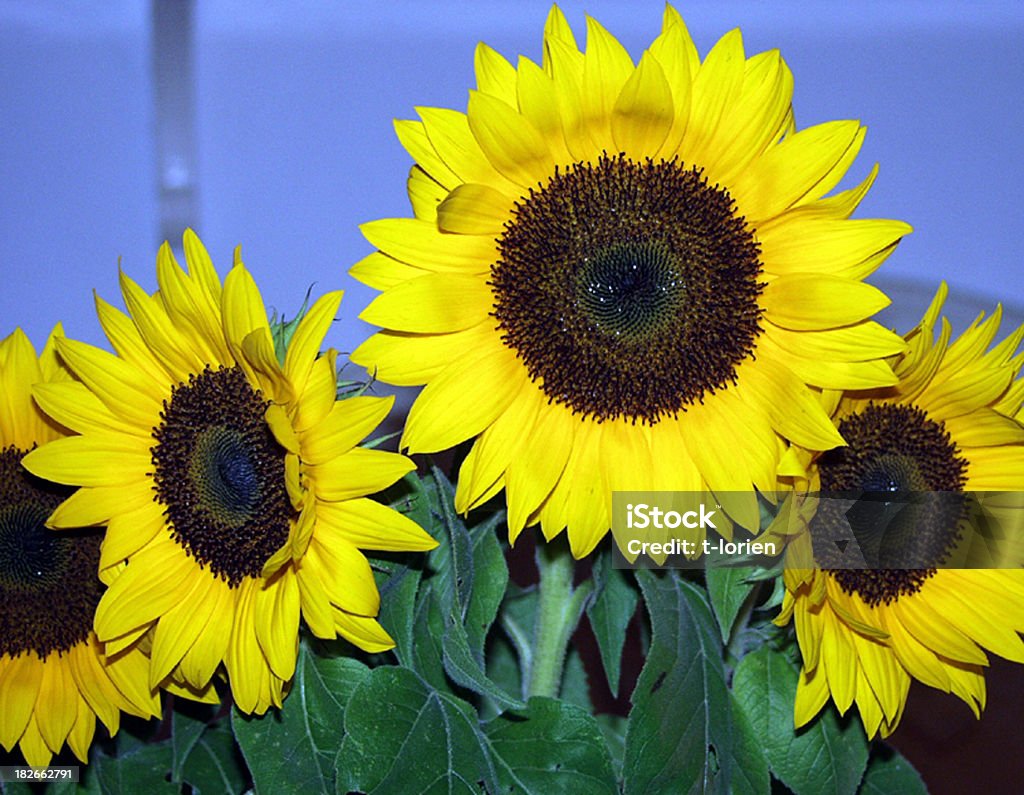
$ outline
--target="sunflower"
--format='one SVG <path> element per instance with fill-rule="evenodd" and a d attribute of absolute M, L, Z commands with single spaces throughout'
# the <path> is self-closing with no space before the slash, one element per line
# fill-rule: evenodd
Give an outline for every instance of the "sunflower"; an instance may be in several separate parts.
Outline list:
<path fill-rule="evenodd" d="M 328 639 L 340 635 L 368 652 L 389 649 L 394 643 L 376 621 L 380 598 L 363 549 L 424 550 L 436 543 L 410 519 L 364 496 L 389 486 L 414 468 L 409 458 L 393 453 L 355 447 L 388 413 L 393 400 L 363 396 L 336 402 L 335 353 L 317 354 L 340 303 L 340 291 L 320 297 L 297 326 L 281 365 L 277 358 L 262 297 L 238 255 L 222 287 L 207 252 L 192 231 L 184 235 L 188 274 L 180 268 L 166 242 L 157 257 L 159 292 L 151 296 L 122 273 L 121 287 L 129 315 L 97 298 L 98 317 L 117 355 L 72 340 L 57 339 L 58 351 L 82 383 L 43 385 L 34 396 L 49 416 L 80 434 L 43 445 L 25 458 L 25 466 L 38 476 L 80 487 L 51 517 L 53 527 L 108 525 L 99 558 L 100 577 L 110 585 L 98 604 L 95 627 L 110 652 L 143 640 L 151 646 L 150 685 L 180 682 L 202 691 L 223 661 L 237 706 L 250 713 L 281 704 L 284 688 L 295 669 L 300 613 L 314 634 Z"/>
<path fill-rule="evenodd" d="M 786 593 L 777 624 L 794 621 L 803 664 L 797 692 L 795 716 L 798 728 L 814 717 L 831 695 L 841 713 L 856 702 L 868 736 L 890 734 L 898 724 L 912 679 L 961 697 L 978 716 L 985 703 L 986 649 L 1013 661 L 1024 662 L 1024 646 L 1017 632 L 1024 631 L 1024 573 L 1017 568 L 940 568 L 958 548 L 970 493 L 1024 492 L 1024 427 L 1003 412 L 1008 405 L 1020 406 L 1021 381 L 1014 381 L 1024 360 L 1015 352 L 1024 335 L 1023 326 L 989 351 L 1000 321 L 999 311 L 984 321 L 981 317 L 950 345 L 950 324 L 943 319 L 937 342 L 933 334 L 947 291 L 943 284 L 919 326 L 906 337 L 910 350 L 893 361 L 900 384 L 886 389 L 834 396 L 834 418 L 849 446 L 821 454 L 803 451 L 788 458 L 790 475 L 803 479 L 813 492 L 923 493 L 932 499 L 911 507 L 910 520 L 892 518 L 897 549 L 912 552 L 924 568 L 885 568 L 787 569 L 784 574 Z"/>
<path fill-rule="evenodd" d="M 144 718 L 161 714 L 158 696 L 147 687 L 146 658 L 133 649 L 115 657 L 106 658 L 92 628 L 94 612 L 103 590 L 97 575 L 101 533 L 91 528 L 58 534 L 44 526 L 47 518 L 69 490 L 29 475 L 20 463 L 32 448 L 63 436 L 68 432 L 49 421 L 31 399 L 32 384 L 67 382 L 70 376 L 60 363 L 51 340 L 38 359 L 30 341 L 19 328 L 0 343 L 0 495 L 0 742 L 9 752 L 17 743 L 29 765 L 45 767 L 66 742 L 79 760 L 87 761 L 97 715 L 111 734 L 117 733 L 121 711 Z"/>
<path fill-rule="evenodd" d="M 746 58 L 738 29 L 724 35 L 702 62 L 679 14 L 667 6 L 661 33 L 636 63 L 605 29 L 588 17 L 586 52 L 580 51 L 560 9 L 553 7 L 546 24 L 542 65 L 521 57 L 515 67 L 482 43 L 476 53 L 477 89 L 470 92 L 467 112 L 419 107 L 419 120 L 396 122 L 399 139 L 416 161 L 407 183 L 414 217 L 367 222 L 361 230 L 378 250 L 353 267 L 351 275 L 382 292 L 360 316 L 384 329 L 359 346 L 352 358 L 389 384 L 426 385 L 411 408 L 401 446 L 413 452 L 436 452 L 477 436 L 459 474 L 457 509 L 464 513 L 506 489 L 511 539 L 538 521 L 548 539 L 566 528 L 575 557 L 586 555 L 609 529 L 612 490 L 714 490 L 743 527 L 756 528 L 759 514 L 752 486 L 772 491 L 776 466 L 787 439 L 820 451 L 843 441 L 814 397 L 814 390 L 892 385 L 896 379 L 882 358 L 903 350 L 900 338 L 867 319 L 889 300 L 864 281 L 910 229 L 901 221 L 848 219 L 876 177 L 874 168 L 860 186 L 823 198 L 845 174 L 861 146 L 865 130 L 855 121 L 835 121 L 796 132 L 791 107 L 792 75 L 776 51 Z"/>

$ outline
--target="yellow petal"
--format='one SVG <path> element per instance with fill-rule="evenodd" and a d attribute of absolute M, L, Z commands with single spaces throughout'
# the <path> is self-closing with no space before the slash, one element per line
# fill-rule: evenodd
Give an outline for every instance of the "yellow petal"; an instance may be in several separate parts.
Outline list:
<path fill-rule="evenodd" d="M 532 401 L 536 406 L 536 419 L 518 427 L 522 438 L 522 448 L 511 458 L 506 477 L 509 510 L 508 523 L 511 534 L 517 535 L 554 488 L 566 467 L 575 439 L 575 429 L 581 420 L 560 407 L 545 404 L 535 385 L 527 384 L 523 389 L 533 391 Z"/>
<path fill-rule="evenodd" d="M 299 632 L 300 601 L 297 580 L 292 573 L 286 571 L 263 586 L 254 588 L 253 618 L 256 638 L 274 674 L 284 680 L 291 679 L 295 671 Z"/>
<path fill-rule="evenodd" d="M 51 655 L 43 666 L 43 675 L 34 710 L 34 715 L 44 741 L 55 753 L 60 751 L 77 717 L 77 701 L 79 697 L 69 666 L 64 656 Z"/>
<path fill-rule="evenodd" d="M 75 382 L 37 383 L 33 389 L 33 396 L 43 411 L 52 416 L 60 415 L 62 425 L 79 433 L 86 434 L 91 432 L 108 433 L 135 433 L 143 437 L 151 437 L 151 430 L 129 426 L 112 413 L 103 402 L 82 383 Z M 22 449 L 29 448 L 33 445 L 29 441 Z"/>
<path fill-rule="evenodd" d="M 660 65 L 671 94 L 674 117 L 670 128 L 657 154 L 664 159 L 670 159 L 677 154 L 687 126 L 691 110 L 692 75 L 686 51 L 686 45 L 693 49 L 693 45 L 686 34 L 685 30 L 673 25 L 667 29 L 653 41 L 647 53 Z M 699 66 L 699 58 L 695 62 Z"/>
<path fill-rule="evenodd" d="M 386 488 L 415 468 L 413 462 L 404 456 L 386 451 L 356 448 L 343 455 L 332 459 L 311 469 L 314 478 L 318 497 L 330 501 L 346 500 L 377 492 Z"/>
<path fill-rule="evenodd" d="M 368 652 L 375 653 L 386 651 L 394 647 L 394 642 L 378 623 L 375 619 L 349 614 L 342 611 L 335 611 L 334 618 L 338 633 L 355 645 Z"/>
<path fill-rule="evenodd" d="M 6 655 L 0 659 L 0 743 L 6 748 L 11 748 L 25 730 L 37 699 L 43 676 L 43 665 L 34 652 L 28 652 L 13 658 Z"/>
<path fill-rule="evenodd" d="M 301 457 L 306 464 L 319 464 L 349 451 L 376 428 L 388 414 L 394 403 L 394 396 L 383 398 L 367 396 L 359 396 L 335 402 L 328 416 L 316 427 L 303 435 Z"/>
<path fill-rule="evenodd" d="M 510 219 L 512 204 L 508 197 L 489 186 L 478 184 L 463 184 L 452 191 L 437 208 L 437 223 L 439 228 L 446 232 L 464 235 L 478 235 L 496 237 L 502 234 L 504 224 Z M 492 260 L 496 258 L 492 246 L 489 250 Z"/>
<path fill-rule="evenodd" d="M 627 51 L 598 21 L 587 16 L 587 47 L 584 62 L 580 100 L 584 122 L 592 131 L 591 135 L 597 143 L 607 145 L 611 140 L 611 117 L 616 101 L 633 71 L 634 65 Z"/>
<path fill-rule="evenodd" d="M 873 321 L 850 326 L 807 332 L 772 327 L 768 330 L 774 342 L 782 349 L 809 359 L 825 359 L 845 362 L 850 361 L 863 361 L 893 356 L 907 352 L 907 346 L 903 338 Z"/>
<path fill-rule="evenodd" d="M 517 90 L 518 106 L 521 113 L 547 142 L 553 158 L 557 164 L 566 165 L 574 160 L 567 147 L 562 128 L 562 120 L 559 110 L 559 101 L 554 82 L 545 71 L 527 58 L 521 57 L 519 61 Z"/>
<path fill-rule="evenodd" d="M 162 409 L 162 401 L 170 389 L 165 376 L 166 387 L 158 387 L 135 367 L 105 351 L 71 339 L 61 338 L 58 342 L 58 351 L 75 373 L 100 399 L 116 416 L 138 427 L 149 429 L 155 425 Z"/>
<path fill-rule="evenodd" d="M 397 386 L 411 386 L 424 384 L 438 375 L 442 370 L 469 350 L 474 350 L 494 336 L 493 323 L 488 320 L 484 320 L 469 328 L 455 333 L 420 335 L 386 331 L 379 332 L 361 344 L 350 356 L 352 362 L 364 367 L 376 378 Z"/>
<path fill-rule="evenodd" d="M 311 371 L 327 333 L 335 319 L 343 296 L 343 291 L 334 291 L 319 298 L 303 317 L 289 342 L 284 364 L 285 375 L 293 385 L 296 392 L 301 394 L 304 390 Z"/>
<path fill-rule="evenodd" d="M 0 440 L 24 450 L 30 449 L 37 440 L 38 415 L 32 400 L 32 385 L 40 381 L 42 376 L 34 348 L 20 327 L 3 341 L 0 362 L 2 368 L 0 398 Z"/>
<path fill-rule="evenodd" d="M 824 123 L 798 132 L 770 149 L 736 177 L 729 189 L 740 212 L 753 222 L 769 219 L 806 199 L 815 200 L 832 187 L 845 172 L 860 148 L 865 132 L 858 122 L 845 120 Z"/>
<path fill-rule="evenodd" d="M 437 208 L 447 195 L 449 191 L 418 166 L 413 166 L 410 170 L 406 185 L 414 216 L 419 219 L 435 224 L 437 220 Z"/>
<path fill-rule="evenodd" d="M 205 258 L 213 284 L 204 281 L 198 272 L 190 279 L 176 263 L 170 247 L 166 242 L 160 248 L 157 259 L 157 278 L 160 288 L 159 295 L 172 323 L 180 328 L 192 330 L 190 345 L 197 347 L 200 359 L 204 362 L 229 364 L 231 360 L 224 338 L 220 315 L 219 299 L 220 285 L 208 257 Z M 201 249 L 201 243 L 192 235 L 195 241 Z"/>
<path fill-rule="evenodd" d="M 496 97 L 509 104 L 514 105 L 516 101 L 516 70 L 508 61 L 493 49 L 482 42 L 477 45 L 474 55 L 474 64 L 478 90 Z"/>
<path fill-rule="evenodd" d="M 617 151 L 623 152 L 634 161 L 641 162 L 660 148 L 675 120 L 672 92 L 658 63 L 651 55 L 645 53 L 636 69 L 624 85 L 612 109 L 611 128 Z"/>
<path fill-rule="evenodd" d="M 334 616 L 337 611 L 330 603 L 324 584 L 321 580 L 319 569 L 301 565 L 297 568 L 296 573 L 301 601 L 302 616 L 312 633 L 319 638 L 334 638 L 336 634 L 334 620 Z"/>
<path fill-rule="evenodd" d="M 424 126 L 421 122 L 409 120 L 395 120 L 394 127 L 397 135 L 402 145 L 425 172 L 447 190 L 451 190 L 462 181 L 448 166 L 437 153 L 427 136 Z"/>
<path fill-rule="evenodd" d="M 224 285 L 223 296 L 223 320 L 226 337 L 236 356 L 244 341 L 255 330 L 264 330 L 269 337 L 270 331 L 266 310 L 260 293 L 252 277 L 240 262 L 229 271 Z"/>
<path fill-rule="evenodd" d="M 493 234 L 478 235 L 458 234 L 446 234 L 439 231 L 435 225 L 416 219 L 402 218 L 398 219 L 383 219 L 362 224 L 360 229 L 369 242 L 387 254 L 401 261 L 410 263 L 429 271 L 475 274 L 488 272 L 497 255 Z"/>
<path fill-rule="evenodd" d="M 183 330 L 172 323 L 159 299 L 150 296 L 121 270 L 119 275 L 122 294 L 127 308 L 146 345 L 159 359 L 167 371 L 181 380 L 191 373 L 200 371 L 205 364 L 195 352 L 195 345 L 184 335 Z"/>
<path fill-rule="evenodd" d="M 694 75 L 691 96 L 691 110 L 684 138 L 680 145 L 680 150 L 693 165 L 702 166 L 710 157 L 714 157 L 714 147 L 721 120 L 727 109 L 735 103 L 742 89 L 745 59 L 742 36 L 738 29 L 734 29 L 723 36 L 713 47 Z M 744 206 L 743 213 L 748 214 Z"/>
<path fill-rule="evenodd" d="M 744 393 L 749 391 L 756 402 L 766 410 L 775 429 L 785 438 L 808 449 L 827 450 L 844 444 L 844 440 L 830 418 L 814 395 L 791 371 L 768 360 L 762 359 L 739 368 L 740 379 L 736 389 Z"/>
<path fill-rule="evenodd" d="M 443 273 L 432 273 L 395 286 L 378 296 L 359 316 L 363 321 L 394 330 L 425 333 L 441 333 L 465 330 L 480 322 L 491 313 L 493 297 L 482 276 L 472 276 Z"/>
<path fill-rule="evenodd" d="M 517 190 L 489 157 L 486 148 L 481 145 L 466 114 L 451 109 L 418 107 L 417 111 L 421 117 L 430 142 L 437 153 L 459 178 L 461 182 L 487 184 L 514 195 Z M 494 102 L 502 104 L 501 100 L 491 97 Z"/>
<path fill-rule="evenodd" d="M 105 592 L 97 607 L 95 622 L 96 633 L 102 641 L 118 637 L 144 626 L 172 608 L 188 594 L 196 577 L 210 577 L 209 572 L 200 570 L 193 559 L 187 556 L 174 541 L 154 544 L 138 553 L 124 571 Z"/>
<path fill-rule="evenodd" d="M 169 380 L 178 380 L 167 369 L 145 342 L 131 318 L 96 295 L 94 300 L 98 317 L 104 332 L 118 356 L 139 370 L 140 374 L 148 378 L 151 385 L 162 385 Z M 76 367 L 67 357 L 63 345 L 58 343 L 58 350 L 73 371 Z"/>
<path fill-rule="evenodd" d="M 350 543 L 360 548 L 387 551 L 421 551 L 433 548 L 438 544 L 423 528 L 400 512 L 370 499 L 358 498 L 335 503 L 317 503 L 317 517 L 322 526 L 341 534 Z"/>
<path fill-rule="evenodd" d="M 315 360 L 304 388 L 298 398 L 298 405 L 294 417 L 293 424 L 296 431 L 305 432 L 316 426 L 326 418 L 335 402 L 337 388 L 336 351 L 329 349 L 326 353 Z"/>
<path fill-rule="evenodd" d="M 322 580 L 331 602 L 349 613 L 362 616 L 376 616 L 380 606 L 380 600 L 371 568 L 364 555 L 338 533 L 325 528 L 325 532 L 319 533 L 312 543 L 303 564 L 320 571 Z"/>
<path fill-rule="evenodd" d="M 224 658 L 231 635 L 234 615 L 235 599 L 232 589 L 222 580 L 214 578 L 212 588 L 208 596 L 211 606 L 206 624 L 200 628 L 194 641 L 179 664 L 180 673 L 186 681 L 194 683 L 205 683 L 209 681 Z"/>
<path fill-rule="evenodd" d="M 863 320 L 891 303 L 884 293 L 868 284 L 825 274 L 794 274 L 774 279 L 766 285 L 759 302 L 765 310 L 767 319 L 778 326 L 796 330 L 812 330 L 838 327 Z"/>
<path fill-rule="evenodd" d="M 145 546 L 166 527 L 166 519 L 163 512 L 165 506 L 151 500 L 134 506 L 125 500 L 122 504 L 122 508 L 111 515 L 102 544 L 99 566 L 101 571 L 118 566 Z"/>
<path fill-rule="evenodd" d="M 483 354 L 469 361 L 457 360 L 426 386 L 411 408 L 400 446 L 414 452 L 434 452 L 448 448 L 481 432 L 504 411 L 527 377 L 526 371 L 512 351 L 498 344 L 493 344 L 482 350 Z"/>
<path fill-rule="evenodd" d="M 531 187 L 546 180 L 554 174 L 554 161 L 546 140 L 526 118 L 509 105 L 496 98 L 471 90 L 468 108 L 469 126 L 490 163 L 514 184 L 524 187 Z"/>
<path fill-rule="evenodd" d="M 912 231 L 911 227 L 903 222 L 880 219 L 837 220 L 804 214 L 786 214 L 773 223 L 761 226 L 756 230 L 761 247 L 761 260 L 767 273 L 782 275 L 796 275 L 800 273 L 820 273 L 859 279 L 870 274 L 885 258 L 880 253 L 887 255 L 901 238 Z"/>
<path fill-rule="evenodd" d="M 192 229 L 188 227 L 183 234 L 183 246 L 190 275 L 205 291 L 215 305 L 219 305 L 222 291 L 220 280 L 205 247 Z"/>
<path fill-rule="evenodd" d="M 278 444 L 288 452 L 295 455 L 300 454 L 301 446 L 299 439 L 285 410 L 278 404 L 269 404 L 265 412 L 264 418 Z"/>
<path fill-rule="evenodd" d="M 191 579 L 193 587 L 179 602 L 161 616 L 154 632 L 148 683 L 153 690 L 178 664 L 204 630 L 217 603 L 214 593 L 216 586 L 214 578 L 196 577 Z M 206 681 L 190 683 L 198 688 L 207 685 Z"/>
<path fill-rule="evenodd" d="M 57 439 L 29 453 L 23 460 L 23 465 L 34 474 L 49 480 L 70 485 L 94 486 L 126 485 L 141 481 L 152 468 L 151 451 L 134 437 L 126 436 L 97 436 L 74 436 Z"/>

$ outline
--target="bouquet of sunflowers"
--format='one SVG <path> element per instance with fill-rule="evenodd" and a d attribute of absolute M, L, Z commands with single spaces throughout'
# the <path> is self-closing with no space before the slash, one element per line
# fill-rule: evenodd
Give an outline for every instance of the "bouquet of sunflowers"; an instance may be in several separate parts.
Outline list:
<path fill-rule="evenodd" d="M 852 217 L 878 174 L 837 193 L 865 138 L 860 123 L 841 120 L 797 130 L 792 109 L 793 76 L 777 51 L 747 55 L 738 29 L 700 55 L 679 12 L 667 5 L 660 32 L 637 59 L 591 17 L 582 45 L 557 6 L 546 17 L 541 60 L 510 61 L 481 43 L 466 111 L 424 107 L 394 128 L 414 163 L 407 179 L 412 216 L 369 221 L 361 230 L 374 250 L 349 273 L 379 293 L 367 306 L 341 308 L 341 290 L 315 297 L 293 320 L 270 315 L 238 248 L 231 265 L 215 264 L 192 230 L 183 232 L 184 264 L 167 243 L 158 251 L 155 294 L 121 272 L 122 308 L 95 298 L 108 350 L 67 337 L 58 323 L 39 352 L 19 328 L 0 342 L 0 727 L 5 792 L 47 781 L 51 791 L 429 793 L 925 792 L 916 770 L 884 741 L 900 724 L 913 680 L 959 697 L 980 717 L 989 654 L 1024 663 L 1024 551 L 1020 544 L 1024 451 L 1023 327 L 1000 337 L 1000 310 L 952 338 L 943 283 L 919 323 L 902 335 L 871 320 L 891 299 L 866 281 L 911 230 L 903 221 Z M 340 311 L 380 328 L 346 358 L 323 344 Z M 397 435 L 377 430 L 395 406 L 384 385 L 421 387 Z"/>

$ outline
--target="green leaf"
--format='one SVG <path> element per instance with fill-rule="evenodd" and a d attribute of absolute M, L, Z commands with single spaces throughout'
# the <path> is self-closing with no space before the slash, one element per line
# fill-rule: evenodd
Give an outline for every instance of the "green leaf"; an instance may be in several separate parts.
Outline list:
<path fill-rule="evenodd" d="M 432 582 L 425 582 L 420 590 L 413 629 L 413 663 L 411 667 L 436 689 L 450 691 L 443 664 L 443 648 L 442 643 L 445 632 L 445 623 L 438 597 L 434 591 Z"/>
<path fill-rule="evenodd" d="M 465 619 L 466 608 L 473 585 L 473 542 L 467 530 L 454 511 L 454 490 L 445 476 L 436 466 L 432 468 L 432 478 L 436 486 L 432 501 L 432 512 L 440 521 L 444 531 L 435 535 L 440 545 L 430 552 L 430 567 L 436 571 L 435 590 L 440 600 L 443 613 L 457 617 L 459 624 Z"/>
<path fill-rule="evenodd" d="M 858 791 L 859 795 L 890 795 L 895 792 L 904 795 L 927 795 L 927 788 L 917 771 L 901 754 L 890 746 L 883 744 L 876 744 L 873 748 L 865 775 Z"/>
<path fill-rule="evenodd" d="M 521 589 L 513 585 L 507 592 L 501 608 L 501 625 L 518 656 L 521 670 L 525 676 L 532 670 L 533 640 L 539 602 L 539 592 L 537 588 Z M 525 688 L 523 694 L 525 698 Z"/>
<path fill-rule="evenodd" d="M 510 695 L 487 677 L 481 661 L 474 657 L 468 645 L 467 635 L 464 626 L 453 622 L 448 625 L 443 642 L 443 657 L 444 669 L 454 682 L 474 692 L 486 696 L 504 708 L 521 708 L 525 706 L 522 701 Z"/>
<path fill-rule="evenodd" d="M 400 564 L 389 566 L 390 571 L 386 573 L 375 570 L 381 601 L 378 622 L 385 627 L 395 642 L 394 652 L 400 663 L 408 666 L 412 664 L 413 652 L 414 621 L 416 606 L 416 598 L 420 583 L 420 571 Z"/>
<path fill-rule="evenodd" d="M 595 593 L 585 609 L 598 644 L 603 666 L 611 694 L 618 694 L 620 677 L 622 652 L 628 625 L 636 610 L 638 595 L 621 570 L 614 568 L 610 552 L 607 547 L 597 557 L 593 571 Z"/>
<path fill-rule="evenodd" d="M 497 528 L 502 518 L 502 514 L 497 514 L 470 531 L 472 540 L 473 568 L 472 592 L 466 609 L 465 626 L 469 648 L 483 664 L 483 651 L 488 632 L 493 624 L 506 591 L 509 578 L 507 566 L 501 544 L 498 539 Z"/>
<path fill-rule="evenodd" d="M 246 772 L 229 723 L 225 721 L 208 728 L 192 747 L 183 767 L 182 780 L 191 785 L 194 795 L 239 795 L 247 789 Z"/>
<path fill-rule="evenodd" d="M 270 321 L 271 334 L 276 355 L 280 364 L 283 366 L 290 341 L 309 308 L 310 291 L 307 291 L 303 304 L 296 317 L 285 322 L 283 314 L 279 319 L 276 312 Z"/>
<path fill-rule="evenodd" d="M 430 687 L 424 680 L 408 669 L 393 667 L 375 668 L 356 688 L 346 708 L 344 724 L 345 735 L 336 760 L 338 791 L 368 793 L 420 793 L 429 792 L 464 793 L 497 792 L 495 772 L 473 709 L 469 704 L 453 696 Z"/>
<path fill-rule="evenodd" d="M 532 697 L 524 713 L 497 717 L 484 727 L 493 752 L 498 781 L 503 793 L 533 793 L 540 795 L 562 792 L 577 795 L 614 795 L 618 790 L 610 756 L 597 723 L 587 710 L 555 699 Z"/>
<path fill-rule="evenodd" d="M 756 735 L 745 713 L 733 698 L 731 705 L 736 731 L 735 735 L 733 777 L 731 783 L 731 792 L 735 795 L 760 795 L 769 793 L 771 789 L 771 778 L 767 759 L 762 748 L 761 738 Z"/>
<path fill-rule="evenodd" d="M 754 734 L 763 748 L 773 774 L 798 795 L 834 793 L 838 795 L 856 792 L 867 764 L 868 745 L 862 725 L 854 715 L 841 720 L 831 703 L 810 724 L 794 732 L 794 707 L 799 665 L 781 653 L 763 647 L 743 657 L 736 669 L 733 681 L 735 699 L 747 717 Z"/>
<path fill-rule="evenodd" d="M 330 657 L 313 654 L 302 644 L 292 689 L 281 710 L 271 710 L 266 715 L 247 717 L 235 710 L 232 715 L 232 724 L 239 745 L 251 772 L 256 792 L 309 791 L 334 791 L 334 760 L 342 738 L 341 734 L 346 702 L 358 685 L 370 673 L 362 663 L 347 657 Z"/>
<path fill-rule="evenodd" d="M 623 760 L 625 745 L 625 736 L 628 722 L 627 718 L 618 715 L 604 714 L 597 714 L 595 718 L 602 733 L 611 758 L 614 773 L 617 780 L 621 781 L 622 777 Z"/>
<path fill-rule="evenodd" d="M 559 689 L 560 698 L 564 701 L 589 711 L 591 710 L 590 689 L 587 673 L 581 656 L 575 648 L 570 648 L 566 656 L 563 668 L 561 685 Z"/>
<path fill-rule="evenodd" d="M 95 771 L 100 791 L 105 794 L 115 795 L 126 792 L 143 792 L 157 794 L 164 793 L 177 795 L 180 791 L 180 786 L 171 782 L 172 754 L 169 742 L 142 745 L 127 753 L 112 757 L 100 755 L 96 758 Z"/>
<path fill-rule="evenodd" d="M 487 647 L 486 664 L 486 672 L 489 679 L 502 689 L 505 693 L 520 694 L 525 698 L 523 692 L 523 678 L 520 670 L 518 658 L 513 646 L 506 637 L 499 635 L 490 640 Z M 481 717 L 487 719 L 495 717 L 502 709 L 492 702 L 485 702 L 480 709 Z"/>
<path fill-rule="evenodd" d="M 439 534 L 431 507 L 433 498 L 432 494 L 436 489 L 432 481 L 421 479 L 414 470 L 409 473 L 394 485 L 387 489 L 385 493 L 390 499 L 389 506 L 406 516 L 418 524 L 437 540 Z"/>
<path fill-rule="evenodd" d="M 214 717 L 219 706 L 197 704 L 183 699 L 175 700 L 175 708 L 172 714 L 171 744 L 172 750 L 172 781 L 179 784 L 182 780 L 182 770 L 189 755 L 206 729 L 208 724 Z"/>
<path fill-rule="evenodd" d="M 674 572 L 660 578 L 646 570 L 636 573 L 651 619 L 653 633 L 651 648 L 634 690 L 626 737 L 623 767 L 625 793 L 728 791 L 733 774 L 735 729 L 726 683 L 718 630 L 703 590 L 677 577 Z"/>
<path fill-rule="evenodd" d="M 454 511 L 454 492 L 447 478 L 435 467 L 432 474 L 435 486 L 433 513 L 440 518 L 445 531 L 440 535 L 446 538 L 431 554 L 431 564 L 439 573 L 430 581 L 438 598 L 444 625 L 442 644 L 442 660 L 445 672 L 456 684 L 491 699 L 503 708 L 522 708 L 524 703 L 506 692 L 487 677 L 483 655 L 484 642 L 504 594 L 508 579 L 507 567 L 493 528 L 500 517 L 494 517 L 471 534 Z M 431 676 L 430 681 L 439 686 Z"/>
<path fill-rule="evenodd" d="M 728 644 L 735 621 L 741 607 L 757 583 L 746 581 L 754 571 L 754 567 L 740 567 L 718 566 L 706 569 L 706 583 L 709 596 L 720 630 L 722 642 Z"/>

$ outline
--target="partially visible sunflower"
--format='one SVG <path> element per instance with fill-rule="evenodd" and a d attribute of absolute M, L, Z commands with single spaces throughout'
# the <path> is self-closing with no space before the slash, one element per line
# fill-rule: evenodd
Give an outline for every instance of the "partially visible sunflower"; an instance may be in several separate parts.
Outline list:
<path fill-rule="evenodd" d="M 455 504 L 464 513 L 506 489 L 511 539 L 538 521 L 548 539 L 566 528 L 574 556 L 587 555 L 609 528 L 612 490 L 714 490 L 740 525 L 756 529 L 759 514 L 752 486 L 770 492 L 785 439 L 822 451 L 843 442 L 809 387 L 836 389 L 892 385 L 896 380 L 883 358 L 903 350 L 900 338 L 867 319 L 889 300 L 864 282 L 911 229 L 901 221 L 848 219 L 875 179 L 876 169 L 857 187 L 823 199 L 840 181 L 859 151 L 866 130 L 856 121 L 835 121 L 796 132 L 791 108 L 792 76 L 776 50 L 746 58 L 739 30 L 726 34 L 701 61 L 681 17 L 668 5 L 661 32 L 635 65 L 617 39 L 588 17 L 586 52 L 581 52 L 561 11 L 553 6 L 546 25 L 542 65 L 521 57 L 515 67 L 482 43 L 476 53 L 477 89 L 470 92 L 468 112 L 419 107 L 420 121 L 397 121 L 399 140 L 416 160 L 407 185 L 415 218 L 375 220 L 361 229 L 378 251 L 353 267 L 352 275 L 382 292 L 360 317 L 385 328 L 354 351 L 353 359 L 390 384 L 426 386 L 412 407 L 401 444 L 413 453 L 438 451 L 478 436 L 460 471 Z"/>
<path fill-rule="evenodd" d="M 933 334 L 947 292 L 943 284 L 919 326 L 907 336 L 909 351 L 893 362 L 901 381 L 893 388 L 834 396 L 834 417 L 848 445 L 823 454 L 795 451 L 788 461 L 789 472 L 814 492 L 926 493 L 938 497 L 899 530 L 917 559 L 934 560 L 936 567 L 913 569 L 786 569 L 786 593 L 778 624 L 794 621 L 803 664 L 797 692 L 795 715 L 798 728 L 815 716 L 831 695 L 841 713 L 856 702 L 868 736 L 891 734 L 901 718 L 912 678 L 962 698 L 978 716 L 985 703 L 986 649 L 1016 662 L 1024 662 L 1024 646 L 1018 633 L 1024 631 L 1024 572 L 1013 568 L 973 569 L 937 568 L 957 547 L 964 514 L 941 506 L 958 505 L 962 492 L 1024 492 L 1024 427 L 1003 412 L 1008 404 L 1020 405 L 1021 381 L 1016 381 L 1024 356 L 1015 353 L 1024 335 L 1024 326 L 988 351 L 1000 323 L 1000 310 L 984 321 L 980 318 L 951 345 L 949 323 L 943 318 L 937 342 Z"/>
<path fill-rule="evenodd" d="M 182 271 L 165 243 L 156 261 L 159 292 L 151 296 L 122 273 L 121 284 L 128 315 L 97 298 L 98 317 L 117 355 L 68 339 L 56 340 L 61 355 L 82 383 L 43 384 L 34 395 L 47 414 L 81 435 L 56 440 L 26 456 L 25 466 L 39 476 L 81 488 L 52 515 L 53 526 L 108 525 L 99 560 L 100 576 L 111 584 L 96 609 L 96 632 L 110 651 L 128 647 L 145 637 L 151 644 L 150 685 L 178 682 L 203 690 L 223 661 L 237 706 L 248 713 L 281 704 L 284 687 L 295 671 L 300 614 L 317 637 L 341 636 L 367 651 L 381 651 L 394 644 L 376 620 L 380 598 L 363 549 L 424 550 L 436 544 L 414 521 L 366 497 L 390 485 L 414 468 L 405 456 L 355 446 L 386 416 L 393 400 L 365 396 L 336 401 L 335 352 L 317 355 L 340 304 L 340 291 L 319 298 L 297 326 L 282 364 L 278 361 L 261 295 L 237 254 L 223 287 L 200 240 L 189 230 L 183 240 L 190 272 Z"/>
<path fill-rule="evenodd" d="M 9 751 L 17 744 L 29 765 L 45 767 L 66 743 L 80 760 L 86 762 L 97 715 L 112 735 L 118 730 L 121 711 L 144 718 L 161 714 L 158 696 L 148 688 L 145 656 L 134 649 L 108 659 L 92 629 L 94 612 L 104 590 L 96 574 L 102 533 L 90 528 L 59 533 L 44 527 L 47 519 L 69 490 L 31 475 L 21 467 L 22 458 L 35 447 L 66 435 L 67 431 L 48 420 L 31 399 L 32 384 L 65 382 L 71 377 L 59 362 L 51 338 L 38 359 L 29 338 L 19 329 L 0 342 L 0 743 Z"/>

